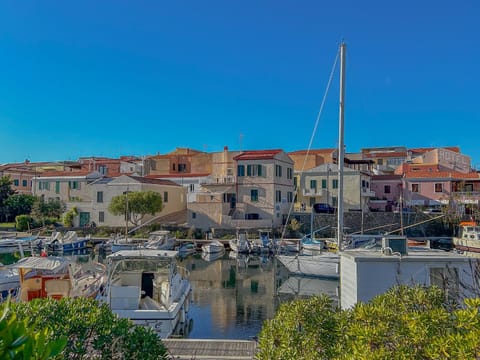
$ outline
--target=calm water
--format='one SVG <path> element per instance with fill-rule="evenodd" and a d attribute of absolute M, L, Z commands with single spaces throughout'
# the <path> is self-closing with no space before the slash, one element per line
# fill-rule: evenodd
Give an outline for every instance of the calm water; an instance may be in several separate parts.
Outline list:
<path fill-rule="evenodd" d="M 262 327 L 264 320 L 273 318 L 276 310 L 282 302 L 301 297 L 306 297 L 318 294 L 325 293 L 336 299 L 336 292 L 338 285 L 338 281 L 326 280 L 311 278 L 289 277 L 288 271 L 272 257 L 246 256 L 240 255 L 234 258 L 234 253 L 226 252 L 221 258 L 208 261 L 203 259 L 200 253 L 178 260 L 178 265 L 188 270 L 193 292 L 189 315 L 191 322 L 191 330 L 187 337 L 202 339 L 250 339 L 258 334 Z M 81 256 L 85 260 L 89 259 L 104 262 L 104 255 L 100 254 L 89 253 Z"/>

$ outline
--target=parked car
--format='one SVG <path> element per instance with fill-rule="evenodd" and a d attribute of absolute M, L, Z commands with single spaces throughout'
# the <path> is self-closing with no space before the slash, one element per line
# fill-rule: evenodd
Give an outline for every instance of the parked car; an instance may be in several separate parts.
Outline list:
<path fill-rule="evenodd" d="M 313 209 L 315 213 L 327 213 L 331 214 L 335 213 L 335 208 L 326 203 L 316 203 L 313 205 Z"/>

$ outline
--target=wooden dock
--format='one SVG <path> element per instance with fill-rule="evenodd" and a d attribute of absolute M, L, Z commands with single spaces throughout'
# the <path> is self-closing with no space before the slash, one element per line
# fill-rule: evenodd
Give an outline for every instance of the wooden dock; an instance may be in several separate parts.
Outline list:
<path fill-rule="evenodd" d="M 172 359 L 179 360 L 219 360 L 223 359 L 230 360 L 250 360 L 255 358 L 257 343 L 252 340 L 228 340 L 206 339 L 164 339 L 162 341 L 167 348 Z"/>

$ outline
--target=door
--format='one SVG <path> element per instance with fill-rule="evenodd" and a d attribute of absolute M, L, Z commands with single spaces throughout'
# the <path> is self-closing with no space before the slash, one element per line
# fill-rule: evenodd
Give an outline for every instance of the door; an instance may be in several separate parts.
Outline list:
<path fill-rule="evenodd" d="M 79 226 L 82 227 L 90 223 L 90 213 L 86 212 L 80 212 L 79 217 Z"/>

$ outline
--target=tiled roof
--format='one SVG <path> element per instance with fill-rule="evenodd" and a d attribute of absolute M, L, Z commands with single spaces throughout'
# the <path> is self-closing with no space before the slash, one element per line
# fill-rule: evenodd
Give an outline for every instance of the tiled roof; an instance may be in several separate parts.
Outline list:
<path fill-rule="evenodd" d="M 208 173 L 177 173 L 173 174 L 160 174 L 148 175 L 144 177 L 147 178 L 154 179 L 171 178 L 188 178 L 201 177 L 205 177 L 211 175 Z"/>
<path fill-rule="evenodd" d="M 472 173 L 450 172 L 437 172 L 415 171 L 410 171 L 405 173 L 405 178 L 411 179 L 420 178 L 434 178 L 439 179 L 437 178 L 452 179 L 470 179 L 474 180 L 476 179 L 480 180 L 480 174 L 476 173 Z"/>
<path fill-rule="evenodd" d="M 258 160 L 269 159 L 273 159 L 275 155 L 283 151 L 280 149 L 274 149 L 272 150 L 260 150 L 244 151 L 240 154 L 234 157 L 233 159 L 236 160 Z"/>
<path fill-rule="evenodd" d="M 128 176 L 131 178 L 139 182 L 146 184 L 156 184 L 160 185 L 177 186 L 182 186 L 170 180 L 162 179 L 156 179 L 143 177 L 135 176 Z"/>
<path fill-rule="evenodd" d="M 39 177 L 78 177 L 87 176 L 87 175 L 92 173 L 92 171 L 46 171 L 44 172 L 38 172 L 36 176 Z"/>

